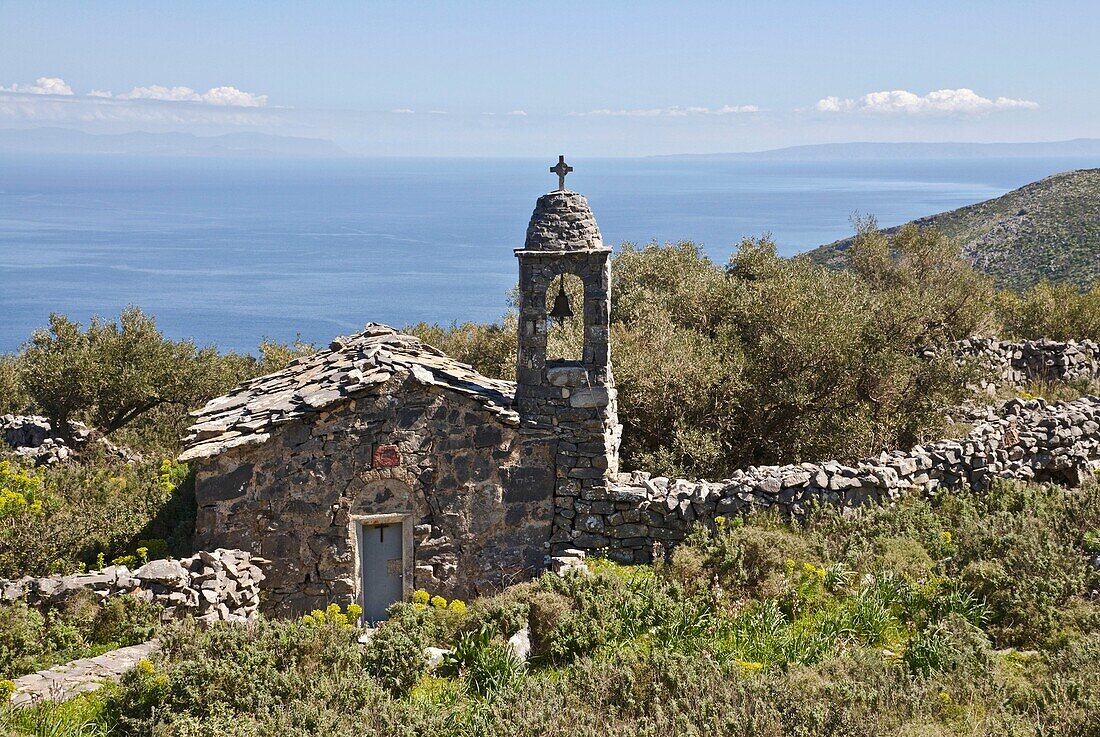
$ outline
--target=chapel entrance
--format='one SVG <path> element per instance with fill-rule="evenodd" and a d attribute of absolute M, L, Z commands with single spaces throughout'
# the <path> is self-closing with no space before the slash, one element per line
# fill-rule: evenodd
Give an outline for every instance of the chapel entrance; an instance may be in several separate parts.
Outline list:
<path fill-rule="evenodd" d="M 361 601 L 364 623 L 372 624 L 386 619 L 386 608 L 402 599 L 404 594 L 404 556 L 402 523 L 398 522 L 386 524 L 360 524 L 358 530 L 359 556 L 361 576 L 360 583 Z"/>

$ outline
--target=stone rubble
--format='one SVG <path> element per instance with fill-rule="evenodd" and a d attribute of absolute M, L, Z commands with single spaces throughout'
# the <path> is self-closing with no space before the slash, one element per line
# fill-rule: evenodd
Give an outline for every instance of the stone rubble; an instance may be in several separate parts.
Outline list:
<path fill-rule="evenodd" d="M 781 466 L 748 467 L 719 482 L 675 480 L 642 472 L 618 474 L 605 493 L 587 493 L 558 501 L 556 528 L 570 528 L 568 547 L 600 552 L 621 563 L 648 562 L 684 538 L 696 523 L 713 525 L 716 517 L 731 517 L 777 506 L 785 516 L 802 517 L 813 503 L 826 503 L 848 509 L 871 503 L 888 503 L 910 494 L 929 496 L 965 485 L 984 490 L 994 477 L 1023 480 L 1055 481 L 1075 487 L 1100 467 L 1100 397 L 1089 396 L 1069 402 L 1015 399 L 981 410 L 970 433 L 962 439 L 937 441 L 905 451 L 888 452 L 850 466 L 834 461 Z"/>
<path fill-rule="evenodd" d="M 212 552 L 202 551 L 192 556 L 178 560 L 164 559 L 150 561 L 133 572 L 125 565 L 111 566 L 98 571 L 68 575 L 54 575 L 40 578 L 0 579 L 0 600 L 24 599 L 30 605 L 41 608 L 60 606 L 77 591 L 89 590 L 101 602 L 109 597 L 127 595 L 162 604 L 164 620 L 190 616 L 200 621 L 250 621 L 256 618 L 260 602 L 260 583 L 266 578 L 259 566 L 269 562 L 240 550 L 217 549 Z"/>

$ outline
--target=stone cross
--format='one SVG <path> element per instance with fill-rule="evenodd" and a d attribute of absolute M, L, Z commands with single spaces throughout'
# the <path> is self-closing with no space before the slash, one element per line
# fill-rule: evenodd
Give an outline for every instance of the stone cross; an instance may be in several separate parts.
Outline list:
<path fill-rule="evenodd" d="M 558 175 L 559 179 L 559 184 L 558 191 L 565 191 L 565 179 L 566 175 L 575 169 L 571 166 L 567 165 L 564 160 L 564 155 L 559 155 L 559 160 L 556 165 L 550 168 L 550 172 Z"/>

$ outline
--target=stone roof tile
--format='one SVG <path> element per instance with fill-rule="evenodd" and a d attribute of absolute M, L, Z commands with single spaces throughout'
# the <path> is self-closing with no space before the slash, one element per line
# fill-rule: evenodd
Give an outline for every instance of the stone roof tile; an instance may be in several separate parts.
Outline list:
<path fill-rule="evenodd" d="M 527 229 L 524 251 L 571 251 L 605 249 L 600 231 L 585 197 L 577 193 L 569 191 L 555 191 L 542 196 L 538 199 Z"/>
<path fill-rule="evenodd" d="M 268 439 L 276 426 L 320 411 L 361 393 L 378 390 L 396 374 L 403 373 L 424 384 L 456 392 L 477 401 L 507 424 L 518 424 L 518 414 L 514 408 L 515 385 L 510 382 L 491 379 L 410 335 L 400 333 L 388 326 L 372 323 L 357 335 L 335 338 L 327 349 L 295 360 L 282 370 L 243 382 L 227 394 L 211 400 L 201 409 L 191 414 L 196 419 L 184 441 L 185 448 L 179 457 L 181 461 L 212 457 L 232 447 L 262 443 Z"/>

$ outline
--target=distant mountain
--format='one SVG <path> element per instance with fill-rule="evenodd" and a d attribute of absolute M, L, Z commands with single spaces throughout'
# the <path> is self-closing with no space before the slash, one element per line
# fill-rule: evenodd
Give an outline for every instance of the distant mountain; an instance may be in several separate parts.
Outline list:
<path fill-rule="evenodd" d="M 71 129 L 48 128 L 0 130 L 0 152 L 13 153 L 70 154 L 111 154 L 201 156 L 288 157 L 338 157 L 347 155 L 345 151 L 331 141 L 321 139 L 290 137 L 251 132 L 240 132 L 214 136 L 201 136 L 180 132 L 155 133 L 139 132 L 116 134 L 93 134 Z"/>
<path fill-rule="evenodd" d="M 916 159 L 969 158 L 1094 157 L 1100 160 L 1100 139 L 1077 139 L 1055 142 L 1011 143 L 887 143 L 863 142 L 805 145 L 756 152 L 705 154 L 686 154 L 660 158 L 705 158 L 756 161 Z"/>
<path fill-rule="evenodd" d="M 1081 288 L 1090 288 L 1100 279 L 1100 169 L 1084 169 L 1060 173 L 1029 184 L 997 198 L 912 221 L 918 227 L 935 227 L 963 244 L 963 253 L 979 270 L 991 275 L 1001 287 L 1026 288 L 1043 279 L 1057 283 L 1069 283 Z M 853 237 L 817 248 L 805 254 L 813 261 L 835 267 L 844 267 Z M 889 234 L 899 229 L 895 227 L 886 230 Z"/>

